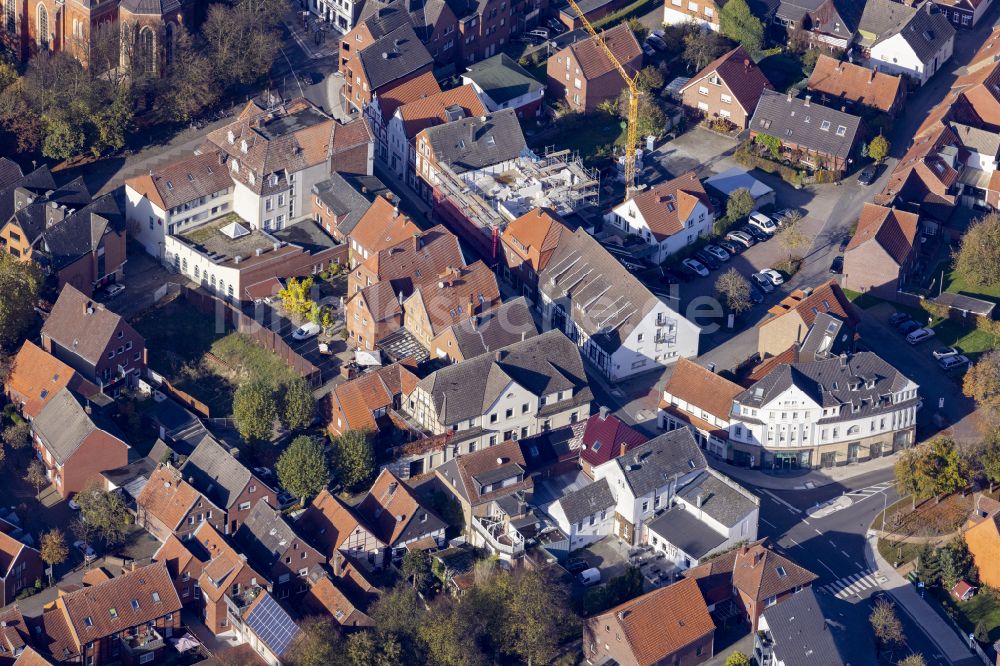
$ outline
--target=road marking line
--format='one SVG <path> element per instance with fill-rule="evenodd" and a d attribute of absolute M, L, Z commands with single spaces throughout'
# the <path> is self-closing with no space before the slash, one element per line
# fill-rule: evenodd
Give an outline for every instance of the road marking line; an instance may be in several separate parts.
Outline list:
<path fill-rule="evenodd" d="M 819 530 L 815 528 L 814 527 L 814 531 L 818 534 L 821 535 L 824 533 Z"/>
<path fill-rule="evenodd" d="M 769 521 L 761 517 L 760 520 L 762 522 L 773 528 L 777 528 L 777 526 Z"/>
<path fill-rule="evenodd" d="M 793 538 L 789 537 L 790 541 L 796 546 L 802 547 L 800 546 L 802 545 Z"/>
<path fill-rule="evenodd" d="M 840 551 L 843 555 L 849 559 L 851 558 L 851 556 L 843 550 L 840 550 Z"/>
<path fill-rule="evenodd" d="M 807 525 L 811 525 L 811 523 L 806 519 L 804 519 L 801 521 Z"/>
<path fill-rule="evenodd" d="M 837 544 L 833 541 L 832 540 L 828 540 L 828 543 L 835 548 L 836 548 Z"/>
<path fill-rule="evenodd" d="M 773 493 L 766 489 L 761 489 L 763 492 L 776 501 L 783 505 L 791 511 L 796 514 L 802 513 L 801 511 L 786 501 L 777 496 Z"/>
<path fill-rule="evenodd" d="M 821 560 L 817 559 L 818 564 L 819 563 L 828 570 L 831 574 L 835 576 L 837 575 L 835 571 L 827 565 Z"/>

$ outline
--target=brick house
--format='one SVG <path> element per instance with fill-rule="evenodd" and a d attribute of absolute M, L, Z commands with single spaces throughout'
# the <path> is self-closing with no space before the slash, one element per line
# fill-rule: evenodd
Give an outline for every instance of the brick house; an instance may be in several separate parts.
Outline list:
<path fill-rule="evenodd" d="M 226 521 L 222 532 L 227 535 L 234 534 L 252 510 L 253 505 L 260 500 L 275 501 L 277 493 L 258 478 L 229 451 L 210 436 L 205 436 L 181 467 L 181 475 L 192 486 L 204 495 L 213 504 L 226 512 Z"/>
<path fill-rule="evenodd" d="M 425 281 L 416 285 L 411 295 L 405 299 L 402 305 L 404 326 L 424 348 L 430 349 L 434 339 L 448 328 L 500 304 L 499 288 L 492 270 L 480 260 L 470 265 L 461 267 L 449 267 L 437 276 L 437 282 Z"/>
<path fill-rule="evenodd" d="M 43 349 L 76 370 L 85 379 L 100 387 L 103 392 L 110 393 L 125 387 L 132 387 L 144 373 L 146 366 L 146 354 L 144 338 L 122 317 L 96 302 L 71 285 L 65 285 L 41 331 L 41 345 Z"/>
<path fill-rule="evenodd" d="M 308 587 L 306 578 L 313 567 L 320 566 L 326 561 L 321 553 L 298 535 L 279 510 L 274 509 L 266 500 L 258 500 L 233 537 L 234 542 L 241 553 L 245 554 L 252 566 L 264 572 L 273 583 L 272 592 L 279 599 L 287 598 L 292 593 L 299 594 L 304 593 Z"/>
<path fill-rule="evenodd" d="M 377 538 L 371 530 L 364 525 L 353 510 L 327 490 L 323 490 L 315 497 L 297 521 L 297 526 L 305 536 L 319 548 L 336 575 L 340 576 L 343 571 L 342 563 L 346 556 L 349 562 L 360 563 L 369 567 L 382 567 L 386 544 Z"/>
<path fill-rule="evenodd" d="M 350 266 L 354 268 L 374 254 L 393 246 L 423 232 L 408 216 L 399 212 L 398 203 L 378 195 L 348 235 Z M 349 277 L 348 295 L 357 293 L 359 286 L 368 286 L 363 282 L 350 283 L 352 273 Z"/>
<path fill-rule="evenodd" d="M 714 652 L 714 633 L 716 628 L 698 584 L 693 580 L 682 580 L 633 599 L 584 621 L 583 632 L 583 652 L 590 663 L 603 663 L 607 661 L 630 666 L 651 666 L 663 664 L 678 666 L 692 666 L 711 659 Z"/>
<path fill-rule="evenodd" d="M 693 22 L 717 32 L 720 28 L 720 14 L 723 3 L 712 0 L 664 0 L 664 24 L 671 25 L 685 24 L 689 22 Z"/>
<path fill-rule="evenodd" d="M 23 261 L 33 261 L 57 282 L 58 288 L 68 283 L 89 294 L 113 282 L 122 281 L 125 259 L 125 221 L 113 196 L 109 194 L 93 199 L 81 177 L 58 187 L 47 167 L 41 167 L 24 176 L 14 162 L 7 161 L 13 167 L 6 186 L 0 188 L 0 249 Z"/>
<path fill-rule="evenodd" d="M 11 365 L 9 378 L 4 385 L 4 390 L 7 397 L 19 410 L 22 415 L 29 419 L 35 418 L 41 410 L 61 389 L 66 388 L 78 395 L 86 397 L 99 393 L 99 389 L 70 367 L 29 340 L 25 340 Z"/>
<path fill-rule="evenodd" d="M 44 565 L 38 550 L 23 543 L 0 529 L 0 605 L 5 606 L 14 602 L 20 592 L 24 589 L 34 585 L 36 581 L 44 579 Z"/>
<path fill-rule="evenodd" d="M 817 317 L 822 313 L 832 315 L 847 323 L 852 327 L 856 327 L 859 321 L 855 308 L 836 281 L 830 280 L 818 287 L 795 290 L 768 310 L 768 317 L 758 324 L 758 353 L 764 358 L 771 356 L 778 356 L 794 344 L 800 343 L 804 340 Z"/>
<path fill-rule="evenodd" d="M 892 116 L 896 115 L 902 107 L 906 90 L 901 76 L 890 74 L 852 63 L 840 61 L 826 55 L 820 55 L 808 82 L 808 88 L 820 103 L 829 103 L 834 106 L 844 103 L 872 108 Z"/>
<path fill-rule="evenodd" d="M 547 64 L 547 88 L 555 99 L 567 105 L 570 110 L 587 113 L 596 111 L 600 103 L 606 100 L 616 100 L 626 86 L 618 70 L 593 38 L 589 38 L 568 46 L 549 57 Z M 634 75 L 642 66 L 643 54 L 639 44 L 628 25 L 623 23 L 603 33 L 603 40 L 628 73 Z"/>
<path fill-rule="evenodd" d="M 552 211 L 542 208 L 536 208 L 509 223 L 501 234 L 501 247 L 504 255 L 503 274 L 504 280 L 535 304 L 538 300 L 538 276 L 546 267 L 559 242 L 560 235 L 566 228 L 565 223 Z"/>
<path fill-rule="evenodd" d="M 48 653 L 66 662 L 75 657 L 82 663 L 98 666 L 115 663 L 134 664 L 161 662 L 167 639 L 181 632 L 181 605 L 165 563 L 155 563 L 133 569 L 116 577 L 63 594 L 55 599 L 53 609 L 43 612 L 42 635 L 35 643 L 48 642 Z"/>
<path fill-rule="evenodd" d="M 698 441 L 702 449 L 742 466 L 750 466 L 751 456 L 758 453 L 751 447 L 741 450 L 736 444 L 731 445 L 728 431 L 734 398 L 745 390 L 738 385 L 690 360 L 681 359 L 675 366 L 671 377 L 664 387 L 656 424 L 661 430 L 672 431 L 686 426 Z"/>
<path fill-rule="evenodd" d="M 601 407 L 600 412 L 591 416 L 586 423 L 583 434 L 582 445 L 579 451 L 579 462 L 583 473 L 593 479 L 595 467 L 625 454 L 632 449 L 648 441 L 647 437 L 610 413 L 606 407 Z"/>
<path fill-rule="evenodd" d="M 408 485 L 389 470 L 383 468 L 362 501 L 357 505 L 356 514 L 386 547 L 385 560 L 401 558 L 411 546 L 426 539 L 431 539 L 435 547 L 444 543 L 446 524 L 441 518 L 421 504 L 417 497 Z"/>
<path fill-rule="evenodd" d="M 486 311 L 479 312 L 468 318 L 447 327 L 435 336 L 428 347 L 432 357 L 447 360 L 454 364 L 534 336 L 538 334 L 527 300 L 523 297 L 516 297 Z"/>
<path fill-rule="evenodd" d="M 742 130 L 747 127 L 763 91 L 774 88 L 744 48 L 739 46 L 709 64 L 695 75 L 680 91 L 683 106 L 707 118 L 725 118 Z"/>
<path fill-rule="evenodd" d="M 91 407 L 89 401 L 77 397 L 64 387 L 50 400 L 32 422 L 33 440 L 36 452 L 46 469 L 46 476 L 64 498 L 84 490 L 88 483 L 104 471 L 127 465 L 129 447 L 117 427 L 106 417 Z"/>
<path fill-rule="evenodd" d="M 313 220 L 339 243 L 347 243 L 350 234 L 377 198 L 381 196 L 396 197 L 376 176 L 364 176 L 334 172 L 329 178 L 314 185 L 312 189 L 312 203 Z"/>
<path fill-rule="evenodd" d="M 202 595 L 198 582 L 207 559 L 204 552 L 190 539 L 182 541 L 176 535 L 170 534 L 152 556 L 151 562 L 164 562 L 173 581 L 174 587 L 182 603 L 186 607 L 200 608 Z"/>
<path fill-rule="evenodd" d="M 378 96 L 393 88 L 430 71 L 434 61 L 427 49 L 417 36 L 409 16 L 404 12 L 396 10 L 383 16 L 376 14 L 361 22 L 341 40 L 339 70 L 345 80 L 340 94 L 349 106 L 357 111 L 362 110 Z"/>
<path fill-rule="evenodd" d="M 920 227 L 918 214 L 865 202 L 860 215 L 857 230 L 846 248 L 844 256 L 844 288 L 863 293 L 870 292 L 883 299 L 895 300 L 897 291 L 912 273 L 920 246 L 916 239 Z"/>
<path fill-rule="evenodd" d="M 392 419 L 387 416 L 388 412 L 399 408 L 402 394 L 411 392 L 418 379 L 412 371 L 416 369 L 414 364 L 402 362 L 388 365 L 335 386 L 321 402 L 320 411 L 327 423 L 326 428 L 335 437 L 351 430 L 365 430 L 377 437 L 380 431 L 380 424 Z M 394 425 L 390 424 L 389 431 L 394 430 Z"/>
<path fill-rule="evenodd" d="M 224 530 L 226 523 L 226 514 L 224 510 L 215 505 L 191 485 L 185 481 L 178 470 L 169 465 L 161 464 L 152 474 L 136 501 L 136 524 L 144 528 L 160 541 L 165 541 L 169 535 L 173 534 L 183 539 L 188 537 L 204 522 L 210 523 L 218 530 Z"/>

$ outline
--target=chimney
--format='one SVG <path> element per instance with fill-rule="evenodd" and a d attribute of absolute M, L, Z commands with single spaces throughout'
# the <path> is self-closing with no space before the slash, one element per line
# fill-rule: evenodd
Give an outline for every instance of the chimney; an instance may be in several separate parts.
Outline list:
<path fill-rule="evenodd" d="M 394 206 L 393 213 L 393 218 L 398 218 L 399 214 L 399 212 L 398 203 Z"/>
<path fill-rule="evenodd" d="M 877 70 L 871 69 L 869 75 L 869 83 L 873 82 L 877 72 Z"/>
<path fill-rule="evenodd" d="M 475 314 L 474 294 L 470 293 L 468 297 L 468 314 L 470 317 Z"/>
<path fill-rule="evenodd" d="M 521 336 L 521 340 L 522 342 L 526 340 L 526 331 L 523 331 L 522 329 Z"/>
<path fill-rule="evenodd" d="M 498 362 L 502 361 L 503 357 L 502 350 L 498 350 L 494 352 L 495 361 Z"/>
<path fill-rule="evenodd" d="M 749 546 L 747 543 L 743 543 L 740 547 L 739 551 L 740 555 L 744 556 L 748 554 L 749 550 Z"/>
<path fill-rule="evenodd" d="M 627 451 L 627 443 L 625 442 L 621 442 L 620 445 L 620 449 L 619 456 L 624 456 Z"/>
<path fill-rule="evenodd" d="M 808 108 L 810 105 L 811 95 L 806 94 L 804 98 L 804 106 Z"/>
<path fill-rule="evenodd" d="M 752 67 L 752 62 L 749 58 L 745 58 L 743 62 L 745 69 L 746 73 L 750 71 Z"/>
<path fill-rule="evenodd" d="M 703 503 L 703 494 L 699 493 L 696 498 L 696 507 L 700 509 L 702 507 Z"/>
<path fill-rule="evenodd" d="M 839 355 L 840 361 L 840 367 L 842 368 L 846 368 L 847 364 L 848 358 L 846 353 L 842 353 Z"/>
<path fill-rule="evenodd" d="M 787 94 L 787 101 L 790 103 L 792 101 L 793 97 L 791 90 L 789 90 Z"/>
<path fill-rule="evenodd" d="M 600 417 L 602 421 L 607 419 L 607 417 L 609 413 L 609 409 L 605 406 L 601 406 L 599 410 Z"/>

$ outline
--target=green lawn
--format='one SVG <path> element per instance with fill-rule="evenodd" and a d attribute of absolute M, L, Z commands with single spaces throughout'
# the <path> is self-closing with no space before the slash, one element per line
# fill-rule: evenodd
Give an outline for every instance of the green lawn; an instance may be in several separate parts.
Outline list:
<path fill-rule="evenodd" d="M 568 149 L 578 151 L 581 157 L 588 166 L 592 166 L 596 163 L 608 159 L 611 154 L 598 156 L 598 148 L 615 144 L 623 145 L 625 141 L 625 128 L 622 128 L 622 119 L 603 112 L 596 112 L 589 114 L 568 114 L 555 121 L 553 130 L 544 131 L 532 139 L 533 147 L 539 148 L 553 145 L 560 149 Z"/>
<path fill-rule="evenodd" d="M 992 285 L 984 287 L 974 286 L 966 282 L 962 277 L 953 270 L 946 274 L 946 291 L 965 295 L 1000 304 L 1000 284 Z"/>
<path fill-rule="evenodd" d="M 250 338 L 240 333 L 235 332 L 215 342 L 210 349 L 213 354 L 235 369 L 242 378 L 262 378 L 275 385 L 287 382 L 298 377 L 281 358 L 269 350 L 257 344 Z"/>
<path fill-rule="evenodd" d="M 936 341 L 942 345 L 957 347 L 974 362 L 980 354 L 1000 346 L 1000 341 L 985 331 L 970 328 L 955 320 L 941 320 L 934 326 Z"/>
<path fill-rule="evenodd" d="M 983 623 L 989 633 L 990 642 L 1000 640 L 1000 601 L 997 597 L 997 593 L 982 587 L 973 598 L 967 601 L 959 602 L 944 590 L 937 590 L 935 596 L 942 605 L 958 622 L 963 629 L 968 632 L 973 632 L 979 622 Z"/>
<path fill-rule="evenodd" d="M 918 544 L 906 543 L 883 538 L 878 540 L 878 549 L 881 556 L 891 565 L 901 565 L 917 558 L 922 547 Z"/>

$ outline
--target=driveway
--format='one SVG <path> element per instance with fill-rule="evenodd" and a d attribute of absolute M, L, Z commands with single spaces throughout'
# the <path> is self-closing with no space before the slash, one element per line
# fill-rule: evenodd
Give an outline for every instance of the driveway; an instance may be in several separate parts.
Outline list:
<path fill-rule="evenodd" d="M 340 363 L 337 354 L 346 351 L 346 342 L 338 336 L 330 337 L 325 335 L 315 336 L 305 340 L 295 340 L 292 335 L 299 325 L 288 318 L 280 308 L 267 304 L 261 304 L 257 315 L 260 323 L 280 335 L 294 352 L 305 359 L 321 371 L 323 381 L 327 382 L 339 373 Z M 319 351 L 320 342 L 326 342 L 330 347 L 331 354 L 324 354 Z"/>

